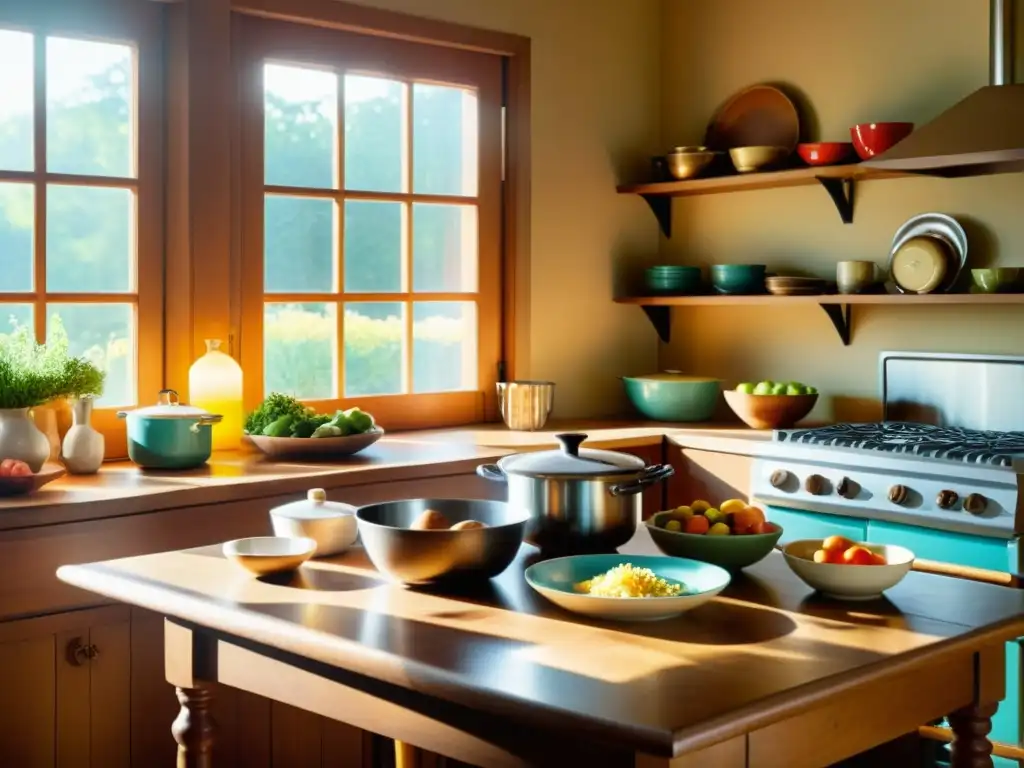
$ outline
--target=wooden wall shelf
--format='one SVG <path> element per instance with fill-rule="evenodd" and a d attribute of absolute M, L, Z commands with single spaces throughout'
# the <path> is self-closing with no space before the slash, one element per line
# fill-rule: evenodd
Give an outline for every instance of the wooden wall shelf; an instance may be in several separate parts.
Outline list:
<path fill-rule="evenodd" d="M 781 296 L 767 294 L 751 295 L 713 295 L 622 297 L 615 299 L 616 303 L 638 305 L 643 309 L 663 342 L 670 342 L 671 306 L 726 306 L 747 305 L 787 307 L 817 305 L 827 314 L 844 345 L 849 345 L 853 305 L 893 306 L 924 305 L 1024 305 L 1024 293 L 1012 294 L 962 294 L 958 293 L 918 295 L 878 293 L 877 294 Z"/>
<path fill-rule="evenodd" d="M 616 190 L 621 194 L 637 194 L 644 198 L 657 218 L 660 227 L 665 237 L 671 237 L 671 202 L 673 197 L 680 197 L 777 188 L 807 186 L 819 184 L 829 193 L 844 223 L 852 223 L 853 218 L 855 183 L 861 181 L 906 177 L 912 174 L 869 169 L 857 163 L 837 166 L 810 167 L 767 172 L 740 174 L 675 181 L 620 185 Z"/>

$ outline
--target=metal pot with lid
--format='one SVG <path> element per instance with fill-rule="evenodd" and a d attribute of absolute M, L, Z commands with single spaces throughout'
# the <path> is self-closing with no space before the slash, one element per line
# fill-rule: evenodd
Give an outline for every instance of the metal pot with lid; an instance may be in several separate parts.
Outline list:
<path fill-rule="evenodd" d="M 644 489 L 671 476 L 675 470 L 669 465 L 646 465 L 644 461 L 632 455 L 612 451 L 582 448 L 587 435 L 573 432 L 555 435 L 560 445 L 560 449 L 509 455 L 492 464 L 480 465 L 476 473 L 487 480 L 507 483 L 509 505 L 530 511 L 531 518 L 526 539 L 548 552 L 570 553 L 583 552 L 612 552 L 633 537 L 641 515 L 641 494 Z"/>

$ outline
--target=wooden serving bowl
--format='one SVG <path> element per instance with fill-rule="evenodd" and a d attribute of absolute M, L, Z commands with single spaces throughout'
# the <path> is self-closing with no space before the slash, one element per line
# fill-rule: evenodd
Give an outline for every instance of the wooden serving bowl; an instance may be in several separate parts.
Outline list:
<path fill-rule="evenodd" d="M 813 408 L 818 398 L 818 394 L 802 395 L 759 395 L 742 393 L 735 390 L 725 390 L 723 394 L 729 407 L 748 426 L 755 429 L 774 429 L 791 427 L 807 415 Z"/>

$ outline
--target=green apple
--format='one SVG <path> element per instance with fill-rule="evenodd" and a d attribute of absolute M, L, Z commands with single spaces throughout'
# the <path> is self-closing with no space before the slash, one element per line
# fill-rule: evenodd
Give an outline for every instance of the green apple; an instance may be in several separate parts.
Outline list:
<path fill-rule="evenodd" d="M 815 387 L 811 386 L 805 386 L 805 394 L 811 395 L 814 394 L 818 394 L 818 390 Z"/>
<path fill-rule="evenodd" d="M 768 395 L 772 393 L 772 389 L 774 385 L 772 381 L 760 381 L 754 388 L 752 394 L 757 395 Z"/>
<path fill-rule="evenodd" d="M 788 385 L 784 383 L 778 383 L 773 385 L 770 394 L 775 395 L 783 395 L 787 393 L 787 389 Z"/>
<path fill-rule="evenodd" d="M 746 394 L 753 394 L 756 387 L 755 383 L 749 382 L 742 382 L 736 386 L 736 391 Z"/>
<path fill-rule="evenodd" d="M 805 394 L 806 390 L 805 386 L 798 383 L 791 383 L 787 385 L 785 394 L 790 395 L 801 395 Z"/>

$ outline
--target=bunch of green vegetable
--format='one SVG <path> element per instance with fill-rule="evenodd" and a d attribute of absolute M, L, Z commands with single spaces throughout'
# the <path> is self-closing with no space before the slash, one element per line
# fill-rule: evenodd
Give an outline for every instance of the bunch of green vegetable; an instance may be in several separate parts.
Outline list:
<path fill-rule="evenodd" d="M 7 409 L 31 408 L 61 397 L 77 397 L 102 394 L 104 374 L 93 364 L 83 358 L 70 356 L 68 337 L 57 316 L 52 319 L 47 344 L 37 344 L 29 326 L 17 326 L 10 334 L 0 335 L 0 408 Z"/>
<path fill-rule="evenodd" d="M 281 393 L 271 393 L 247 418 L 244 426 L 246 434 L 273 437 L 287 437 L 310 438 L 338 437 L 364 433 L 372 429 L 375 423 L 371 415 L 357 408 L 339 410 L 333 415 L 319 414 L 292 397 Z"/>

